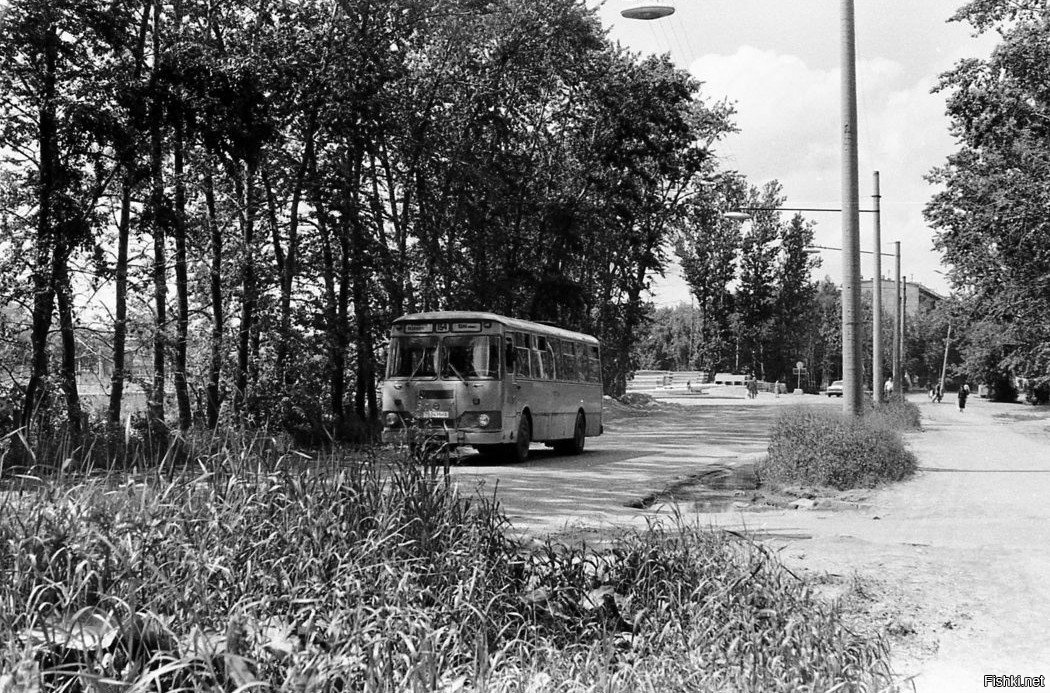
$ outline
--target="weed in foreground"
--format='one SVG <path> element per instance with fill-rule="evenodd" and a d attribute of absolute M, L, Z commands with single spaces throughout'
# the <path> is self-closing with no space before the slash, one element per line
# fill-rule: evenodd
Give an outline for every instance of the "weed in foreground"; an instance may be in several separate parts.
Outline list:
<path fill-rule="evenodd" d="M 609 548 L 597 551 L 550 541 L 526 546 L 509 538 L 507 520 L 492 499 L 462 495 L 438 468 L 368 457 L 349 459 L 334 454 L 304 466 L 296 460 L 229 444 L 170 473 L 43 479 L 34 487 L 0 496 L 0 683 L 0 690 L 190 690 L 257 687 L 302 691 L 514 691 L 873 690 L 891 682 L 883 642 L 848 632 L 834 606 L 822 603 L 760 547 L 726 534 L 711 534 L 680 522 L 622 535 Z"/>

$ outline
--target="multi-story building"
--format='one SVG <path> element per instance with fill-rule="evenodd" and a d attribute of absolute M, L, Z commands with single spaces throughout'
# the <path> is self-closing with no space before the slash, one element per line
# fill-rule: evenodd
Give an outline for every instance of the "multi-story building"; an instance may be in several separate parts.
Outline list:
<path fill-rule="evenodd" d="M 911 317 L 920 312 L 930 310 L 946 298 L 919 283 L 910 280 L 904 283 L 905 305 L 905 317 Z M 882 303 L 884 312 L 896 317 L 897 312 L 895 299 L 896 295 L 895 279 L 882 278 Z M 861 293 L 870 301 L 873 291 L 873 279 L 861 279 Z"/>

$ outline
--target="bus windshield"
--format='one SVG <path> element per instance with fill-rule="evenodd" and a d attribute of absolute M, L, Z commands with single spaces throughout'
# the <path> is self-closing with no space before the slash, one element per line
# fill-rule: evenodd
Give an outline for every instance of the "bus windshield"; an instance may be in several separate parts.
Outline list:
<path fill-rule="evenodd" d="M 437 337 L 431 336 L 414 336 L 412 337 L 395 337 L 391 339 L 387 376 L 393 378 L 406 378 L 421 377 L 434 378 L 436 374 L 436 358 L 438 343 Z"/>
<path fill-rule="evenodd" d="M 494 379 L 499 377 L 499 359 L 501 340 L 497 335 L 478 335 L 474 336 L 449 336 L 442 339 L 441 362 L 441 374 L 443 378 L 476 379 Z"/>

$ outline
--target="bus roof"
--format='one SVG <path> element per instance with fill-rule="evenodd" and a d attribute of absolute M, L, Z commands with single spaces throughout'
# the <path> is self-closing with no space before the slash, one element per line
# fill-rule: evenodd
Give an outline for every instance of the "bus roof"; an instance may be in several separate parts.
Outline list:
<path fill-rule="evenodd" d="M 460 321 L 478 320 L 498 322 L 512 329 L 525 330 L 556 337 L 577 340 L 598 345 L 600 340 L 590 335 L 565 329 L 550 325 L 513 318 L 487 312 L 455 311 L 434 311 L 404 315 L 396 319 L 394 323 L 449 320 Z"/>

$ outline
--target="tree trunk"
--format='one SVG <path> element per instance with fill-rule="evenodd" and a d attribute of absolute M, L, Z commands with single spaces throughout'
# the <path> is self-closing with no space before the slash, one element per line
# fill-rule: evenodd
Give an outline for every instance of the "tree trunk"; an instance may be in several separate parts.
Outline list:
<path fill-rule="evenodd" d="M 69 250 L 66 243 L 57 243 L 53 256 L 54 262 L 52 274 L 57 299 L 61 341 L 63 346 L 61 369 L 61 381 L 66 400 L 66 407 L 69 430 L 74 440 L 78 440 L 82 432 L 82 413 L 76 379 L 77 372 L 75 335 L 72 300 L 72 291 L 68 271 Z"/>
<path fill-rule="evenodd" d="M 246 405 L 250 374 L 252 366 L 251 334 L 253 329 L 256 302 L 255 269 L 253 253 L 255 213 L 254 185 L 255 169 L 253 164 L 247 163 L 243 165 L 244 176 L 237 183 L 238 191 L 243 207 L 240 219 L 242 240 L 241 281 L 242 294 L 240 323 L 238 329 L 238 361 L 234 397 L 234 410 L 239 415 L 243 414 Z"/>
<path fill-rule="evenodd" d="M 122 398 L 125 378 L 125 358 L 127 326 L 128 247 L 129 241 L 132 183 L 129 164 L 125 163 L 121 186 L 121 205 L 118 226 L 118 240 L 115 283 L 115 312 L 113 358 L 113 366 L 108 414 L 109 421 L 114 424 L 118 424 L 121 417 Z"/>
<path fill-rule="evenodd" d="M 282 389 L 287 386 L 287 363 L 289 351 L 291 331 L 291 297 L 297 273 L 299 209 L 301 205 L 306 177 L 311 168 L 314 155 L 315 117 L 311 114 L 306 128 L 303 157 L 297 168 L 290 201 L 287 246 L 283 261 L 280 267 L 280 338 L 277 345 L 276 356 L 277 382 Z"/>
<path fill-rule="evenodd" d="M 26 387 L 22 416 L 22 424 L 28 432 L 31 428 L 34 415 L 45 405 L 48 395 L 48 339 L 54 308 L 54 285 L 51 260 L 55 238 L 52 218 L 58 160 L 57 123 L 55 107 L 58 51 L 58 37 L 54 25 L 46 27 L 44 51 L 44 68 L 37 136 L 39 148 L 39 179 L 37 189 L 38 219 L 33 282 L 34 296 L 31 337 L 32 353 L 32 371 Z"/>
<path fill-rule="evenodd" d="M 115 272 L 115 313 L 113 359 L 113 368 L 109 401 L 108 418 L 113 425 L 120 422 L 124 384 L 126 377 L 126 357 L 128 258 L 132 193 L 134 182 L 132 171 L 134 164 L 133 142 L 124 141 L 120 164 L 122 169 L 120 217 L 118 223 L 118 242 Z M 144 60 L 145 45 L 150 15 L 150 2 L 146 2 L 143 7 L 142 15 L 139 23 L 138 38 L 134 53 L 135 59 L 133 82 L 137 82 L 140 78 Z"/>
<path fill-rule="evenodd" d="M 192 413 L 188 389 L 187 366 L 187 353 L 189 310 L 186 234 L 186 188 L 184 176 L 184 139 L 183 124 L 179 115 L 175 125 L 174 150 L 174 209 L 175 265 L 177 304 L 177 323 L 175 341 L 174 368 L 174 386 L 178 405 L 180 430 L 188 430 L 192 425 Z"/>
<path fill-rule="evenodd" d="M 210 240 L 210 286 L 212 317 L 212 330 L 210 348 L 210 360 L 207 387 L 207 409 L 206 418 L 208 428 L 214 430 L 217 426 L 221 403 L 220 394 L 220 383 L 222 360 L 222 343 L 224 324 L 224 316 L 222 300 L 222 272 L 223 240 L 217 217 L 213 178 L 210 168 L 204 176 L 204 189 Z"/>
<path fill-rule="evenodd" d="M 154 255 L 153 279 L 155 310 L 155 325 L 153 343 L 153 382 L 149 405 L 149 414 L 154 423 L 162 423 L 165 415 L 165 351 L 166 307 L 167 293 L 165 233 L 166 215 L 164 207 L 163 150 L 163 107 L 159 93 L 158 66 L 155 61 L 151 82 L 150 131 L 151 153 L 150 163 L 152 179 L 150 202 Z M 162 2 L 155 0 L 153 8 L 154 23 L 152 36 L 154 60 L 158 61 L 161 54 L 160 42 L 161 14 Z"/>
<path fill-rule="evenodd" d="M 336 271 L 331 239 L 331 233 L 324 205 L 318 192 L 314 205 L 316 210 L 322 250 L 322 278 L 324 286 L 324 306 L 326 339 L 329 355 L 329 389 L 330 405 L 337 434 L 345 428 L 345 349 L 339 326 L 338 300 L 336 290 Z"/>

